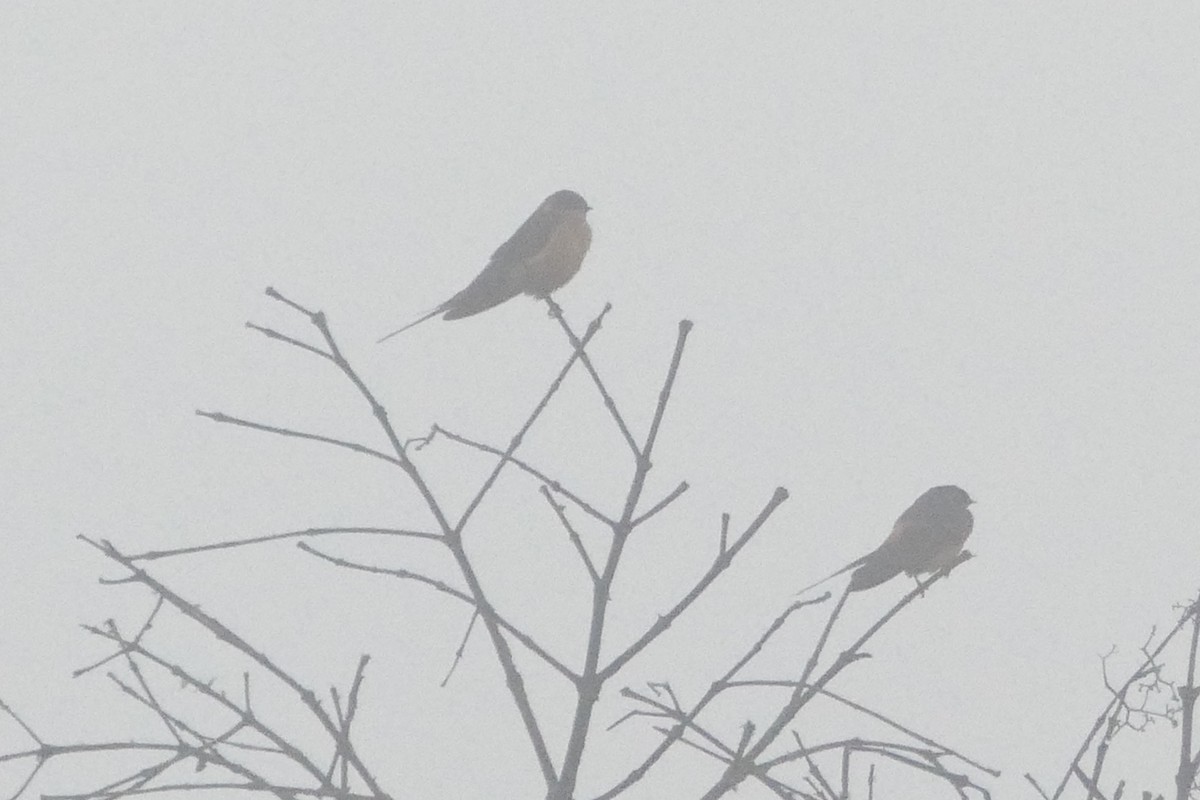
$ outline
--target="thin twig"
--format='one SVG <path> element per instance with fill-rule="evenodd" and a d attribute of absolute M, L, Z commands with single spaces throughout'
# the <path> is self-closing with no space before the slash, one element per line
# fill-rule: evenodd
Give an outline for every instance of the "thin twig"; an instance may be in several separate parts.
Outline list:
<path fill-rule="evenodd" d="M 477 606 L 473 611 L 461 641 L 456 651 L 451 665 L 439 686 L 444 688 L 449 682 L 464 654 L 467 643 L 469 639 L 475 623 L 480 615 Z"/>
<path fill-rule="evenodd" d="M 4 712 L 16 722 L 26 733 L 31 739 L 39 745 L 45 745 L 45 743 L 29 725 L 6 703 L 0 698 L 0 711 Z"/>
<path fill-rule="evenodd" d="M 156 599 L 155 605 L 137 634 L 130 640 L 134 645 L 139 644 L 152 627 L 154 621 L 164 606 L 165 600 L 159 595 Z M 125 655 L 125 651 L 121 649 L 85 667 L 74 670 L 71 676 L 77 678 Z M 111 619 L 107 623 L 112 624 Z"/>
<path fill-rule="evenodd" d="M 273 329 L 252 322 L 248 322 L 244 325 L 250 329 L 261 333 L 269 338 L 283 342 L 291 345 L 328 360 L 332 360 L 331 354 L 316 347 L 310 345 L 292 337 L 287 336 Z"/>
<path fill-rule="evenodd" d="M 1044 800 L 1051 800 L 1050 795 L 1038 784 L 1036 780 L 1031 774 L 1027 772 L 1023 776 L 1034 788 Z"/>
<path fill-rule="evenodd" d="M 689 484 L 686 481 L 682 482 L 670 493 L 644 513 L 633 519 L 631 525 L 635 528 L 648 520 L 663 510 L 689 489 Z"/>
<path fill-rule="evenodd" d="M 341 740 L 341 733 L 336 724 L 318 701 L 314 693 L 277 665 L 268 657 L 218 620 L 202 611 L 198 606 L 187 601 L 134 564 L 109 542 L 95 542 L 85 537 L 79 537 L 131 572 L 131 579 L 146 586 L 171 605 L 208 630 L 219 639 L 249 657 L 291 690 L 309 710 L 336 742 Z M 372 791 L 378 794 L 384 794 L 370 771 L 357 755 L 352 748 L 347 747 L 346 758 L 350 760 L 359 776 Z"/>
<path fill-rule="evenodd" d="M 334 791 L 273 783 L 269 783 L 260 778 L 239 783 L 230 781 L 222 782 L 165 784 L 146 789 L 132 791 L 120 790 L 108 792 L 77 794 L 43 794 L 41 800 L 116 800 L 124 796 L 168 793 L 177 791 L 208 792 L 218 791 L 269 792 L 281 798 L 302 796 L 318 798 L 333 797 L 339 800 L 378 800 L 378 796 L 353 792 Z"/>
<path fill-rule="evenodd" d="M 860 635 L 849 647 L 842 651 L 820 677 L 810 682 L 810 677 L 813 673 L 836 620 L 849 595 L 849 586 L 842 594 L 808 659 L 796 686 L 787 702 L 747 752 L 746 759 L 730 768 L 704 796 L 702 800 L 715 800 L 738 786 L 748 773 L 745 765 L 754 763 L 775 740 L 802 708 L 830 681 L 846 667 L 866 656 L 860 650 L 879 630 L 914 600 L 925 593 L 928 588 L 970 557 L 969 552 L 963 552 L 953 563 L 913 589 Z M 780 762 L 777 758 L 761 764 L 766 768 Z"/>
<path fill-rule="evenodd" d="M 774 512 L 788 497 L 787 489 L 778 487 L 760 512 L 743 533 L 735 539 L 732 546 L 724 549 L 689 591 L 666 614 L 660 615 L 652 625 L 628 647 L 609 662 L 599 673 L 602 679 L 607 679 L 614 675 L 636 655 L 670 627 L 679 616 L 730 566 L 737 555 L 754 537 Z"/>
<path fill-rule="evenodd" d="M 461 534 L 472 509 L 482 500 L 524 433 L 517 434 L 506 454 L 480 490 L 457 525 L 452 525 L 421 474 L 406 452 L 404 443 L 391 423 L 387 411 L 342 353 L 323 313 L 311 311 L 281 295 L 278 291 L 269 287 L 266 292 L 268 296 L 288 305 L 306 316 L 322 335 L 334 363 L 367 403 L 391 445 L 395 458 L 423 499 L 442 531 L 442 540 L 453 556 L 465 581 L 474 603 L 479 609 L 506 679 L 506 685 L 520 715 L 547 787 L 557 784 L 558 776 L 538 720 L 533 710 L 523 679 L 495 614 L 462 544 Z M 564 368 L 568 369 L 578 359 L 584 345 L 599 329 L 603 318 L 611 306 L 606 306 L 605 310 L 593 321 Z M 561 376 L 537 407 L 523 431 L 530 426 L 561 381 Z"/>
<path fill-rule="evenodd" d="M 337 566 L 358 571 L 410 580 L 427 586 L 479 609 L 479 601 L 469 593 L 437 579 L 406 569 L 382 567 L 350 561 L 321 551 L 302 541 L 297 546 L 306 552 Z M 493 608 L 489 608 L 490 613 L 499 627 L 506 631 L 549 665 L 573 682 L 578 680 L 578 675 L 542 647 L 528 634 L 506 619 Z"/>
<path fill-rule="evenodd" d="M 804 756 L 810 772 L 816 779 L 820 785 L 823 792 L 832 800 L 836 798 L 837 794 L 825 777 L 814 759 L 810 750 L 805 746 L 800 738 L 799 734 L 793 731 L 792 734 L 800 750 L 804 751 Z"/>
<path fill-rule="evenodd" d="M 554 511 L 567 534 L 569 540 L 575 548 L 593 583 L 598 583 L 601 579 L 590 556 L 585 547 L 579 534 L 575 529 L 566 515 L 564 506 L 555 500 L 548 486 L 544 484 L 540 488 L 540 492 Z"/>
<path fill-rule="evenodd" d="M 344 527 L 333 527 L 311 528 L 266 535 L 237 540 L 229 540 L 172 549 L 148 551 L 129 555 L 130 561 L 147 561 L 208 551 L 233 548 L 294 538 L 304 538 L 329 535 L 360 534 L 415 538 L 433 540 L 441 540 L 441 534 L 422 531 L 380 527 L 365 527 L 348 526 Z"/>
<path fill-rule="evenodd" d="M 318 434 L 314 434 L 265 424 L 231 416 L 220 412 L 213 412 L 197 410 L 196 414 L 214 421 L 276 434 L 287 437 L 296 438 L 328 444 L 380 459 L 396 465 L 401 463 L 398 459 L 364 445 Z"/>
<path fill-rule="evenodd" d="M 818 693 L 881 722 L 927 746 L 936 749 L 994 777 L 1000 777 L 1001 771 L 988 767 L 896 721 L 881 713 L 860 704 L 826 688 L 819 688 Z M 745 680 L 726 683 L 727 688 L 758 687 L 780 687 L 793 688 L 797 685 L 795 681 L 787 680 Z"/>

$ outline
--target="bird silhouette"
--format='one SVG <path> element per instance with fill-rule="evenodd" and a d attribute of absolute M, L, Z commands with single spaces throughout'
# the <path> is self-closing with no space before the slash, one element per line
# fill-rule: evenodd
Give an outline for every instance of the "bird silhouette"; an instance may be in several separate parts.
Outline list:
<path fill-rule="evenodd" d="M 915 500 L 912 505 L 899 516 L 890 534 L 877 549 L 796 593 L 800 594 L 854 568 L 848 591 L 859 591 L 875 587 L 903 572 L 914 577 L 919 574 L 934 572 L 951 564 L 957 558 L 973 528 L 973 516 L 967 507 L 974 502 L 964 490 L 955 485 L 932 487 Z"/>
<path fill-rule="evenodd" d="M 475 279 L 462 290 L 418 319 L 380 338 L 379 344 L 424 321 L 440 314 L 448 321 L 480 313 L 522 293 L 541 298 L 546 297 L 569 281 L 578 271 L 590 245 L 592 233 L 585 215 L 591 208 L 580 194 L 570 190 L 560 190 L 547 197 L 509 239 L 496 249 L 488 263 Z"/>

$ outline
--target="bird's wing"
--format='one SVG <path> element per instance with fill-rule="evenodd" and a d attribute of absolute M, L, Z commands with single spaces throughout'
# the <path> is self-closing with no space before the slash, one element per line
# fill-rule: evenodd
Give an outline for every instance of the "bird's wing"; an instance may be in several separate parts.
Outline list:
<path fill-rule="evenodd" d="M 932 509 L 913 506 L 906 510 L 898 519 L 891 533 L 877 552 L 901 569 L 912 572 L 926 571 L 929 564 L 947 550 L 960 548 L 972 529 L 971 515 L 967 512 L 960 514 L 946 513 L 945 509 Z"/>
<path fill-rule="evenodd" d="M 927 519 L 929 515 L 922 513 L 922 509 L 914 505 L 905 511 L 897 520 L 890 534 L 877 549 L 862 559 L 861 566 L 853 575 L 850 582 L 850 591 L 860 591 L 880 585 L 898 575 L 912 564 L 926 560 L 926 553 L 933 549 L 935 538 Z"/>
<path fill-rule="evenodd" d="M 889 550 L 882 546 L 863 559 L 861 565 L 852 575 L 849 586 L 849 591 L 861 591 L 881 584 L 893 578 L 903 570 L 903 565 L 900 560 L 899 555 L 894 549 Z"/>
<path fill-rule="evenodd" d="M 524 262 L 534 257 L 545 248 L 560 221 L 559 215 L 547 210 L 543 205 L 536 209 L 508 240 L 499 246 L 492 255 L 490 264 L 503 263 Z"/>
<path fill-rule="evenodd" d="M 445 311 L 444 319 L 451 320 L 470 316 L 491 308 L 519 294 L 522 290 L 522 274 L 510 261 L 500 261 L 493 257 L 486 267 L 474 278 L 470 284 L 443 304 L 439 310 Z"/>
<path fill-rule="evenodd" d="M 431 311 L 405 326 L 382 337 L 380 343 L 444 311 L 444 319 L 451 320 L 471 316 L 493 307 L 521 293 L 526 287 L 521 284 L 524 274 L 522 267 L 542 252 L 552 240 L 557 227 L 561 221 L 559 215 L 545 209 L 544 204 L 536 209 L 511 237 L 497 248 L 486 267 L 465 288 Z"/>

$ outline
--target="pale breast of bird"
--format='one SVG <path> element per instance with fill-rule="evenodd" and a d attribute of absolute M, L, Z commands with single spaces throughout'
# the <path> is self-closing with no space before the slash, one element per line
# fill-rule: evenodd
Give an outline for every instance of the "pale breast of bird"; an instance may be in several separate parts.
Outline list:
<path fill-rule="evenodd" d="M 592 233 L 583 211 L 566 213 L 548 238 L 545 245 L 538 253 L 527 260 L 524 265 L 527 277 L 525 293 L 537 296 L 547 296 L 570 280 L 578 271 L 590 245 Z"/>

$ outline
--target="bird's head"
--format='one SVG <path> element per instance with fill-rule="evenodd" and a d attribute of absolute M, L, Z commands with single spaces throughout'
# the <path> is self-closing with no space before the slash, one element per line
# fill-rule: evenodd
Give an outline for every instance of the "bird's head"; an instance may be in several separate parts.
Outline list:
<path fill-rule="evenodd" d="M 575 191 L 563 189 L 556 192 L 549 196 L 543 203 L 543 207 L 549 210 L 557 212 L 585 212 L 592 210 L 583 197 Z"/>
<path fill-rule="evenodd" d="M 975 502 L 966 491 L 955 485 L 944 485 L 929 489 L 920 499 L 921 501 L 944 506 L 956 506 L 967 507 Z"/>

